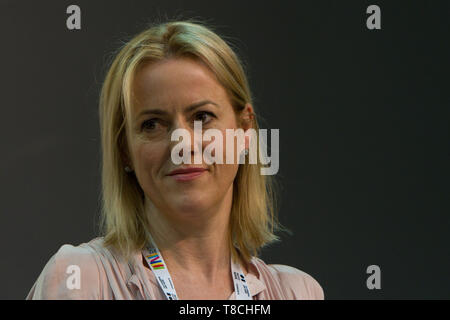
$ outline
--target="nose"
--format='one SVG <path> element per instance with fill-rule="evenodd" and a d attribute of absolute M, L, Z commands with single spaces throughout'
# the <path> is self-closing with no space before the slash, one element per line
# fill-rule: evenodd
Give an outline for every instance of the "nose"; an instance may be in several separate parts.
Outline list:
<path fill-rule="evenodd" d="M 173 125 L 170 132 L 169 140 L 169 146 L 170 154 L 172 154 L 173 149 L 176 148 L 178 153 L 179 157 L 183 158 L 183 163 L 186 163 L 186 161 L 190 161 L 191 164 L 194 163 L 200 164 L 202 161 L 203 144 L 202 139 L 202 130 L 201 125 L 199 126 L 179 118 L 174 121 Z M 190 153 L 185 156 L 185 152 Z"/>

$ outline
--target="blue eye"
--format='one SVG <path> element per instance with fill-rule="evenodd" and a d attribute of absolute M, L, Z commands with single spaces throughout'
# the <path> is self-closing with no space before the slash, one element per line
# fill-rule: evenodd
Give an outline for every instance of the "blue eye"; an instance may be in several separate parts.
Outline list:
<path fill-rule="evenodd" d="M 155 119 L 150 119 L 143 122 L 141 128 L 142 129 L 152 130 L 155 129 L 158 119 L 154 118 Z"/>
<path fill-rule="evenodd" d="M 215 115 L 213 113 L 205 111 L 202 111 L 195 114 L 195 120 L 198 121 L 203 121 L 201 122 L 206 123 L 210 121 L 211 121 L 210 117 L 215 117 Z"/>

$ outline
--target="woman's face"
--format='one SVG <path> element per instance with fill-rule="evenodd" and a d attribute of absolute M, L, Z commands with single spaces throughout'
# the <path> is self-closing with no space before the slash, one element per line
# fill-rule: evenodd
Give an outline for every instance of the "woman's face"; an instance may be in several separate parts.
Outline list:
<path fill-rule="evenodd" d="M 209 69 L 201 63 L 189 58 L 176 58 L 145 65 L 137 72 L 134 84 L 134 101 L 131 112 L 131 124 L 128 137 L 130 163 L 135 172 L 138 181 L 146 196 L 158 210 L 178 218 L 189 218 L 190 214 L 207 211 L 219 207 L 223 201 L 229 200 L 231 205 L 233 181 L 237 173 L 238 164 L 217 164 L 207 165 L 202 158 L 202 164 L 194 164 L 194 152 L 203 152 L 194 148 L 194 121 L 201 121 L 203 130 L 211 128 L 221 130 L 223 137 L 223 154 L 226 155 L 225 130 L 238 128 L 237 118 L 226 92 Z M 174 130 L 181 128 L 188 130 L 191 135 L 191 164 L 174 164 L 171 159 L 171 150 L 179 141 L 171 141 L 171 135 Z M 207 169 L 197 176 L 168 175 L 175 169 L 194 167 Z M 252 112 L 251 105 L 247 104 L 246 110 Z M 204 149 L 210 141 L 201 144 Z"/>

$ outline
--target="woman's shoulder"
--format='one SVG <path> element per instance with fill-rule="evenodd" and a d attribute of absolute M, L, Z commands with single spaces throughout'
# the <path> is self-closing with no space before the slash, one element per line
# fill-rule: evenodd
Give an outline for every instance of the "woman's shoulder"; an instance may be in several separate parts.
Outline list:
<path fill-rule="evenodd" d="M 69 244 L 62 245 L 51 257 L 48 261 L 28 294 L 26 299 L 98 299 L 100 296 L 100 281 L 102 270 L 100 260 L 100 256 L 106 254 L 107 250 L 102 244 L 103 238 L 96 238 L 88 242 L 76 246 Z"/>
<path fill-rule="evenodd" d="M 311 275 L 297 268 L 291 266 L 280 264 L 266 264 L 262 259 L 254 257 L 253 262 L 258 265 L 258 270 L 260 270 L 267 274 L 264 278 L 269 279 L 267 278 L 275 279 L 275 281 L 266 281 L 268 286 L 279 286 L 279 290 L 282 290 L 286 299 L 295 300 L 324 300 L 324 292 L 318 281 Z"/>
<path fill-rule="evenodd" d="M 103 246 L 103 238 L 95 238 L 88 242 L 77 245 L 67 244 L 62 245 L 51 258 L 49 262 L 51 267 L 55 268 L 59 271 L 67 266 L 77 266 L 87 271 L 92 271 L 97 269 L 99 265 L 99 258 L 102 256 L 108 255 L 109 249 Z"/>
<path fill-rule="evenodd" d="M 54 255 L 55 259 L 60 260 L 81 261 L 88 261 L 86 262 L 92 261 L 93 255 L 96 253 L 94 249 L 95 247 L 101 248 L 102 238 L 96 238 L 86 243 L 82 243 L 78 245 L 67 244 L 61 245 Z"/>

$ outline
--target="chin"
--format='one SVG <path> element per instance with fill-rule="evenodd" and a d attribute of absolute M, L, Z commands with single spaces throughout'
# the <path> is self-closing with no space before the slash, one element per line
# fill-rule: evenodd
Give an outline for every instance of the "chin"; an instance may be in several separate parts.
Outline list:
<path fill-rule="evenodd" d="M 204 192 L 189 192 L 191 193 L 186 193 L 182 195 L 179 195 L 173 198 L 170 202 L 172 204 L 172 208 L 176 211 L 184 213 L 194 213 L 203 211 L 212 206 L 211 197 L 206 196 Z"/>

